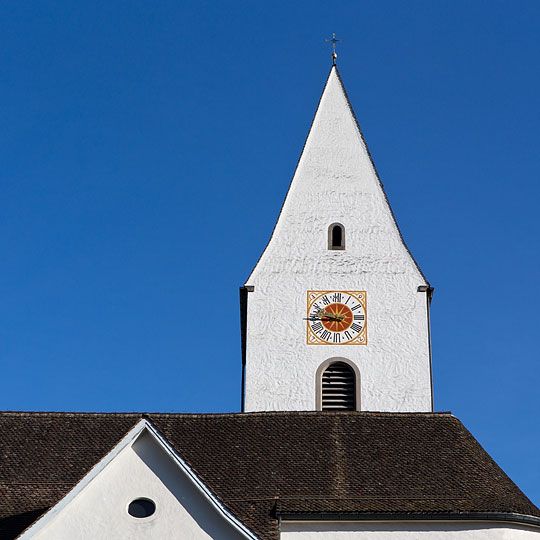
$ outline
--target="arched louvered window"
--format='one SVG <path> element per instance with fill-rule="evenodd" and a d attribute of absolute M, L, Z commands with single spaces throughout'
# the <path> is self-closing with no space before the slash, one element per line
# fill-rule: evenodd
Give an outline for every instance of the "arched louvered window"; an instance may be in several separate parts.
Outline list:
<path fill-rule="evenodd" d="M 357 406 L 356 401 L 356 377 L 353 368 L 344 362 L 337 361 L 329 364 L 323 372 L 321 378 L 321 410 L 356 410 Z"/>
<path fill-rule="evenodd" d="M 328 233 L 328 250 L 345 250 L 345 231 L 344 226 L 338 223 L 335 223 L 329 226 Z"/>

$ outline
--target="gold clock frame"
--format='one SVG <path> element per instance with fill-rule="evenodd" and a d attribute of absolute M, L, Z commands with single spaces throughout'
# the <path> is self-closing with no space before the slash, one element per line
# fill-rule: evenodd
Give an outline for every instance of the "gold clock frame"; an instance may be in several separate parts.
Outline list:
<path fill-rule="evenodd" d="M 307 313 L 306 324 L 307 328 L 306 341 L 307 345 L 331 345 L 336 346 L 363 345 L 367 345 L 367 321 L 368 317 L 367 312 L 367 291 L 337 291 L 333 290 L 319 291 L 307 290 Z M 318 337 L 311 329 L 309 317 L 313 303 L 324 295 L 334 294 L 335 293 L 340 293 L 352 296 L 357 302 L 361 304 L 365 314 L 365 321 L 361 331 L 353 340 L 343 343 L 333 343 L 325 341 Z"/>

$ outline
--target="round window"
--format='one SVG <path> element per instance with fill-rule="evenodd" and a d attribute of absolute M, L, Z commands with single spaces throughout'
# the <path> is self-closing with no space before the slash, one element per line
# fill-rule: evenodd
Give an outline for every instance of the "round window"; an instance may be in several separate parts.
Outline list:
<path fill-rule="evenodd" d="M 128 512 L 132 517 L 139 518 L 145 518 L 153 515 L 156 509 L 155 503 L 149 499 L 143 498 L 139 498 L 134 500 L 129 504 L 128 508 Z"/>

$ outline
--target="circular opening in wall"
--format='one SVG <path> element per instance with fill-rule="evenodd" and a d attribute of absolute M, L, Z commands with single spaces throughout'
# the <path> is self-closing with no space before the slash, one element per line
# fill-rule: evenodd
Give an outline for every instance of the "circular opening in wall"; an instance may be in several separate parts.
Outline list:
<path fill-rule="evenodd" d="M 139 518 L 145 518 L 153 515 L 156 509 L 156 505 L 152 500 L 144 498 L 139 498 L 134 500 L 129 504 L 128 508 L 128 512 L 132 517 Z"/>

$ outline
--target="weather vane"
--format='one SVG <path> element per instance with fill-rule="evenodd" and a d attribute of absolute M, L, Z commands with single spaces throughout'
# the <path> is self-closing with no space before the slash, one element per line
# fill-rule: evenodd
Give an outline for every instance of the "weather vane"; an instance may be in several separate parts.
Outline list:
<path fill-rule="evenodd" d="M 326 39 L 325 42 L 331 42 L 333 51 L 332 54 L 332 61 L 333 65 L 336 65 L 337 54 L 336 51 L 336 42 L 340 42 L 344 41 L 340 39 L 336 39 L 335 33 L 332 34 L 332 39 Z"/>

